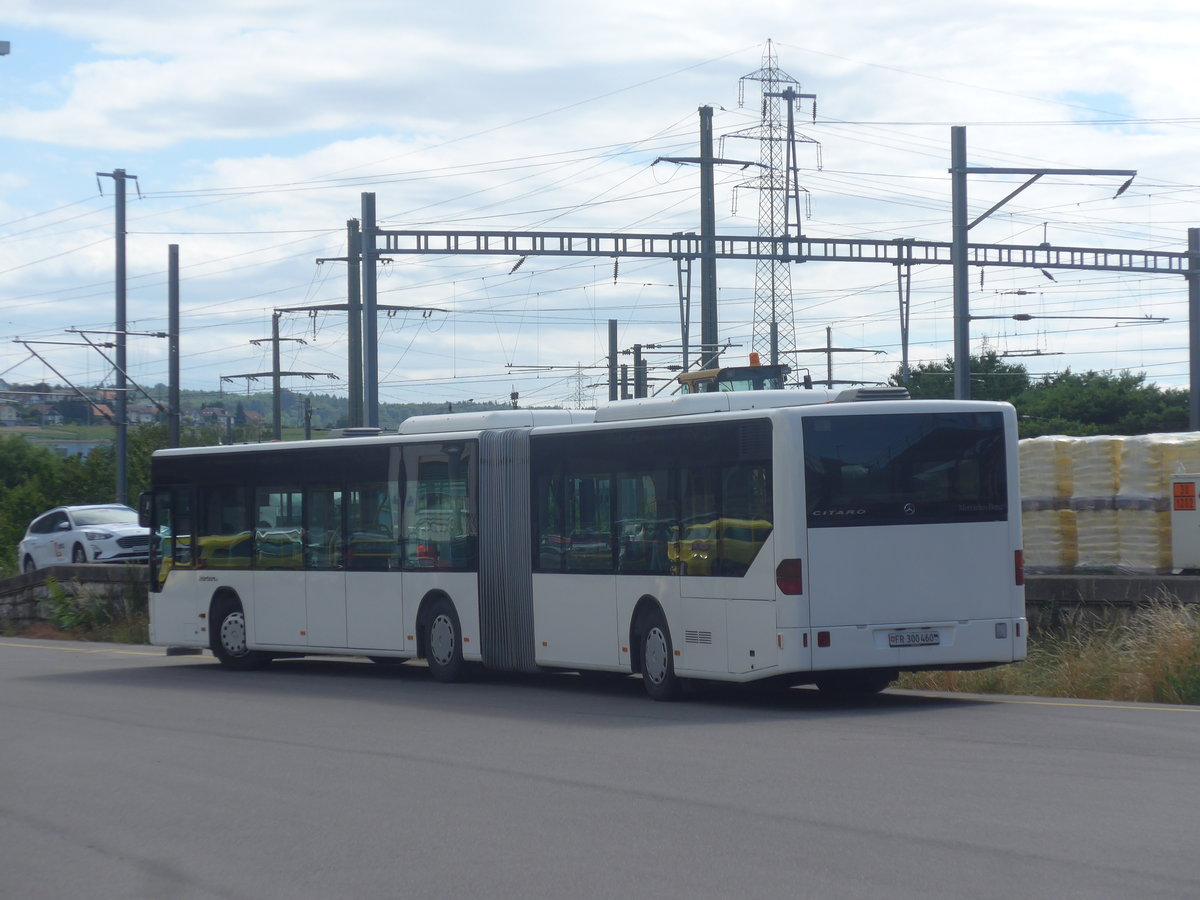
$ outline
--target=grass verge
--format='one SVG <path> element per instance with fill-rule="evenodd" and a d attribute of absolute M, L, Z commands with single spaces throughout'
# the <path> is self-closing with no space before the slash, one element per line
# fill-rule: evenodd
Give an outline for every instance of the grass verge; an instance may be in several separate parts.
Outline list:
<path fill-rule="evenodd" d="M 913 689 L 1200 705 L 1200 618 L 1195 608 L 1162 599 L 1131 613 L 1125 622 L 1084 624 L 1047 632 L 1031 640 L 1027 659 L 1014 665 L 978 671 L 905 673 L 898 686 Z"/>

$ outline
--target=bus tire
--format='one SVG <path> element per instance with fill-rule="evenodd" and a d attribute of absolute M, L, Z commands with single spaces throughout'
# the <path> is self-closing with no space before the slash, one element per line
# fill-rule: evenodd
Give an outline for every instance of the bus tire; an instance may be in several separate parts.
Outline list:
<path fill-rule="evenodd" d="M 641 664 L 643 684 L 648 696 L 657 701 L 669 701 L 677 699 L 681 692 L 681 681 L 674 673 L 672 641 L 667 623 L 661 611 L 655 610 L 646 617 L 641 633 Z"/>
<path fill-rule="evenodd" d="M 241 603 L 227 597 L 215 602 L 210 617 L 212 628 L 210 634 L 210 647 L 214 655 L 222 665 L 235 670 L 244 671 L 259 669 L 267 665 L 271 660 L 271 655 L 251 650 L 247 647 L 245 615 Z"/>
<path fill-rule="evenodd" d="M 463 677 L 465 666 L 462 649 L 462 636 L 459 620 L 453 604 L 448 598 L 441 597 L 433 601 L 425 621 L 425 648 L 427 664 L 434 680 L 445 683 L 457 681 Z"/>

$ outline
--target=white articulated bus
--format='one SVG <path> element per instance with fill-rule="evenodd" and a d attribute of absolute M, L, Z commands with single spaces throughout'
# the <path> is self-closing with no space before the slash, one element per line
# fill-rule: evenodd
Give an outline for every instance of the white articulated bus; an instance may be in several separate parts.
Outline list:
<path fill-rule="evenodd" d="M 878 691 L 904 670 L 980 668 L 1025 658 L 1026 642 L 1016 423 L 1013 407 L 992 402 L 898 400 L 886 390 L 720 392 L 616 403 L 592 412 L 520 410 L 411 418 L 395 434 L 301 442 L 164 450 L 155 454 L 143 512 L 152 528 L 151 641 L 159 645 L 209 648 L 227 667 L 254 668 L 281 656 L 347 654 L 382 660 L 426 659 L 435 679 L 456 680 L 470 662 L 510 672 L 555 669 L 639 674 L 654 699 L 675 697 L 683 679 L 741 682 L 769 679 L 836 690 Z"/>

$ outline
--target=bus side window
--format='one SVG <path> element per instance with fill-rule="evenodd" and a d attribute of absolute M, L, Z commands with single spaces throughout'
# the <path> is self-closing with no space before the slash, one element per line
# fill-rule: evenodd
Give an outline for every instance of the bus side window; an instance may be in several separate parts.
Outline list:
<path fill-rule="evenodd" d="M 153 498 L 155 531 L 151 536 L 151 564 L 154 578 L 161 587 L 172 568 L 190 567 L 193 561 L 192 546 L 193 538 L 190 493 L 183 488 L 167 488 L 156 491 Z"/>
<path fill-rule="evenodd" d="M 190 491 L 174 490 L 172 501 L 174 509 L 173 522 L 173 562 L 176 567 L 190 567 L 193 563 L 193 551 L 194 529 Z"/>
<path fill-rule="evenodd" d="M 613 568 L 613 542 L 611 508 L 611 478 L 607 475 L 577 475 L 564 478 L 564 506 L 566 512 L 563 559 L 563 571 L 598 571 L 611 572 Z"/>
<path fill-rule="evenodd" d="M 457 441 L 444 444 L 404 447 L 405 505 L 402 526 L 405 569 L 442 569 L 456 571 L 474 571 L 477 567 L 478 543 L 473 446 Z"/>
<path fill-rule="evenodd" d="M 313 486 L 308 489 L 306 507 L 308 520 L 305 532 L 305 567 L 315 569 L 343 569 L 342 538 L 342 490 L 327 486 Z"/>
<path fill-rule="evenodd" d="M 250 568 L 252 533 L 249 526 L 249 511 L 244 490 L 239 486 L 226 485 L 201 488 L 197 535 L 197 549 L 200 568 Z"/>
<path fill-rule="evenodd" d="M 617 504 L 617 517 L 619 541 L 618 568 L 623 573 L 667 574 L 670 570 L 668 546 L 677 523 L 668 502 L 669 488 L 669 475 L 666 469 L 644 474 L 618 476 Z"/>
<path fill-rule="evenodd" d="M 283 488 L 261 488 L 256 489 L 255 512 L 256 525 L 254 549 L 254 563 L 256 568 L 277 569 L 300 569 L 303 564 L 304 531 L 303 526 L 303 494 L 298 490 Z"/>
<path fill-rule="evenodd" d="M 536 526 L 534 538 L 534 568 L 539 571 L 562 572 L 567 541 L 564 535 L 563 512 L 563 479 L 557 471 L 550 475 L 544 474 L 536 478 L 536 505 L 534 510 Z"/>
<path fill-rule="evenodd" d="M 383 571 L 398 568 L 399 548 L 387 482 L 386 481 L 352 484 L 348 493 L 348 512 L 347 544 L 345 551 L 345 564 L 348 569 L 362 571 Z"/>

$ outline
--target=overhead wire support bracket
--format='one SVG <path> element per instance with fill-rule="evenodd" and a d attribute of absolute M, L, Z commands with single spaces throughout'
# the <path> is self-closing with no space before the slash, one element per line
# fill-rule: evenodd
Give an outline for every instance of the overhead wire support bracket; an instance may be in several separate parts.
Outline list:
<path fill-rule="evenodd" d="M 60 372 L 44 357 L 31 348 L 29 344 L 53 344 L 79 346 L 85 346 L 80 343 L 41 341 L 25 341 L 18 338 L 12 342 L 21 344 L 35 357 L 44 364 L 82 399 L 101 415 L 115 424 L 115 417 L 103 407 L 94 401 L 81 389 Z"/>
<path fill-rule="evenodd" d="M 168 412 L 167 408 L 151 395 L 120 366 L 104 353 L 101 347 L 111 347 L 111 344 L 98 344 L 94 342 L 87 336 L 87 332 L 74 329 L 66 329 L 70 332 L 80 334 L 88 344 L 93 349 L 116 371 L 127 380 L 161 412 Z M 160 333 L 153 336 L 166 337 L 166 333 Z M 96 332 L 101 334 L 110 332 Z"/>

